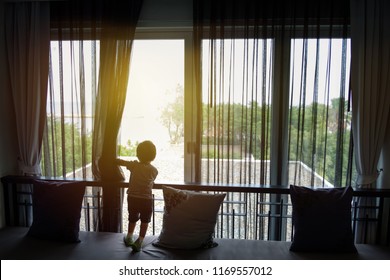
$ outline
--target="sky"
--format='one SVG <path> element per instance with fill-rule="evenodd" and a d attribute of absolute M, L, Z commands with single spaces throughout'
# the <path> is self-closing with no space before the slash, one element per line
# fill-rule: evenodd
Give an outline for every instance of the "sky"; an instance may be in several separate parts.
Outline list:
<path fill-rule="evenodd" d="M 146 139 L 163 142 L 169 141 L 167 130 L 161 123 L 160 119 L 161 113 L 165 106 L 175 99 L 175 91 L 178 84 L 184 86 L 184 40 L 160 40 L 157 45 L 155 40 L 136 40 L 133 46 L 130 72 L 126 103 L 122 121 L 121 139 L 128 139 L 130 137 L 139 141 Z"/>

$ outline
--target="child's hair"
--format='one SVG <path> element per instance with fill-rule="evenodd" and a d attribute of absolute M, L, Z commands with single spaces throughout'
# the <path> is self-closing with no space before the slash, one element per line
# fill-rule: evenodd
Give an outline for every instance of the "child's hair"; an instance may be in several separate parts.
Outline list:
<path fill-rule="evenodd" d="M 154 160 L 156 156 L 156 148 L 154 144 L 151 141 L 147 140 L 142 142 L 137 146 L 137 156 L 140 162 L 150 162 Z"/>

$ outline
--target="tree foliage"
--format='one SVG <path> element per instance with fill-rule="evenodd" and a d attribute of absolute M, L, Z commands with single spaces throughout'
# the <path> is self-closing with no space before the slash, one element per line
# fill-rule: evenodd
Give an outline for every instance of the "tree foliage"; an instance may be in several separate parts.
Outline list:
<path fill-rule="evenodd" d="M 122 156 L 136 156 L 136 149 L 139 143 L 137 141 L 134 145 L 131 141 L 132 140 L 128 140 L 126 144 L 127 145 L 119 145 L 119 155 Z"/>
<path fill-rule="evenodd" d="M 47 122 L 46 130 L 44 135 L 42 163 L 43 167 L 44 175 L 49 176 L 63 176 L 71 172 L 77 172 L 82 167 L 84 167 L 92 162 L 92 137 L 91 133 L 82 133 L 81 129 L 74 123 L 68 122 L 63 122 L 59 119 L 54 119 L 53 121 Z"/>
<path fill-rule="evenodd" d="M 326 179 L 336 185 L 345 185 L 347 171 L 349 160 L 351 133 L 350 127 L 351 115 L 346 109 L 347 103 L 342 98 L 332 99 L 329 105 L 314 103 L 304 106 L 291 106 L 289 114 L 289 160 L 301 162 Z M 271 106 L 266 104 L 260 104 L 253 102 L 247 105 L 239 104 L 220 104 L 212 106 L 208 104 L 203 104 L 203 143 L 204 147 L 202 156 L 210 158 L 242 158 L 250 156 L 255 159 L 270 160 L 271 134 Z"/>
<path fill-rule="evenodd" d="M 183 138 L 184 134 L 184 90 L 182 86 L 178 84 L 175 91 L 176 96 L 174 101 L 170 103 L 164 108 L 162 112 L 161 117 L 162 124 L 166 127 L 169 134 L 171 144 L 177 144 L 181 142 Z"/>

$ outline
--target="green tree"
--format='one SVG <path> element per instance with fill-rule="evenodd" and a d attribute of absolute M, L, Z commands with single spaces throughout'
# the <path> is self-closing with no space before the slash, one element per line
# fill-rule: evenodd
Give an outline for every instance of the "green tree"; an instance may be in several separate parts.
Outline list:
<path fill-rule="evenodd" d="M 184 136 L 184 91 L 183 86 L 178 84 L 175 90 L 176 96 L 175 100 L 167 105 L 163 110 L 161 115 L 161 119 L 162 123 L 167 129 L 169 134 L 171 144 L 177 144 L 181 142 Z"/>
<path fill-rule="evenodd" d="M 290 149 L 289 156 L 290 160 L 300 161 L 310 167 L 312 171 L 317 173 L 336 186 L 344 186 L 346 183 L 346 178 L 349 159 L 350 135 L 350 113 L 346 111 L 347 102 L 343 99 L 337 98 L 332 100 L 328 107 L 325 104 L 313 103 L 304 107 L 293 106 L 290 111 Z"/>
<path fill-rule="evenodd" d="M 119 155 L 122 156 L 136 156 L 136 149 L 139 143 L 138 142 L 138 141 L 134 144 L 131 143 L 131 140 L 128 140 L 126 144 L 127 145 L 119 145 Z"/>
<path fill-rule="evenodd" d="M 329 106 L 319 103 L 312 103 L 303 107 L 295 106 L 290 107 L 289 122 L 289 160 L 302 162 L 315 172 L 336 186 L 343 186 L 347 185 L 348 164 L 350 160 L 350 148 L 351 133 L 350 128 L 351 118 L 350 114 L 346 109 L 347 103 L 343 98 L 331 99 Z M 270 158 L 271 110 L 270 105 L 253 102 L 247 105 L 239 104 L 216 104 L 212 106 L 203 103 L 202 119 L 203 123 L 202 156 L 210 158 L 241 158 L 251 155 L 256 159 L 268 160 Z"/>
<path fill-rule="evenodd" d="M 80 128 L 75 124 L 63 122 L 59 119 L 55 119 L 52 121 L 47 123 L 47 125 L 44 137 L 42 163 L 44 176 L 63 176 L 71 172 L 75 172 L 80 168 L 86 166 L 92 162 L 92 135 L 89 133 L 82 133 Z"/>
<path fill-rule="evenodd" d="M 270 121 L 270 107 L 267 105 L 260 106 L 257 102 L 253 102 L 247 105 L 237 103 L 231 104 L 218 104 L 214 106 L 207 104 L 203 104 L 203 143 L 209 151 L 209 157 L 222 158 L 242 158 L 251 155 L 258 159 L 269 159 Z M 219 149 L 220 153 L 213 151 L 221 146 L 227 148 Z M 208 153 L 203 153 L 204 157 Z"/>

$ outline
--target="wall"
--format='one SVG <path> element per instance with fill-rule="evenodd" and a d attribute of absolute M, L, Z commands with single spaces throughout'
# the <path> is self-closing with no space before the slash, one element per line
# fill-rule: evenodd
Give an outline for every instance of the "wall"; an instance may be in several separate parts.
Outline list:
<path fill-rule="evenodd" d="M 193 0 L 144 0 L 138 24 L 138 26 L 143 27 L 151 27 L 149 26 L 158 27 L 170 27 L 181 26 L 192 27 L 192 16 L 193 18 L 192 10 Z"/>

